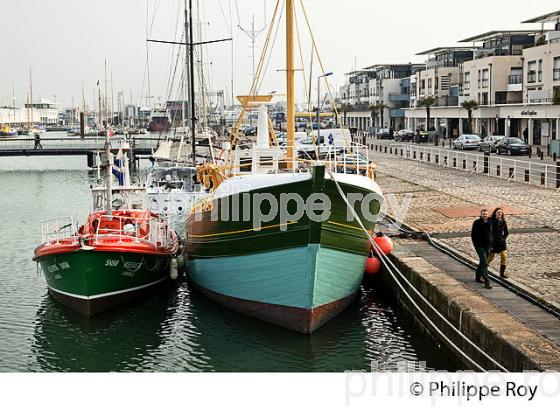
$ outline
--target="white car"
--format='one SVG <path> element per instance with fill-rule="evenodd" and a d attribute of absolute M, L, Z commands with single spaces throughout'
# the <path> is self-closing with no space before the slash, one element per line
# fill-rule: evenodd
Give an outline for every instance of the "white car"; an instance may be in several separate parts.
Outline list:
<path fill-rule="evenodd" d="M 464 134 L 460 136 L 460 137 L 453 141 L 453 149 L 459 149 L 463 150 L 468 149 L 478 149 L 479 145 L 480 145 L 481 139 L 478 135 L 474 134 Z"/>

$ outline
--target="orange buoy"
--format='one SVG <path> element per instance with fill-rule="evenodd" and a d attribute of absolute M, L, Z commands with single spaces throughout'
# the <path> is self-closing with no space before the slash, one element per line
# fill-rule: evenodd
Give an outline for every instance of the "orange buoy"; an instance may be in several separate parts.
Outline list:
<path fill-rule="evenodd" d="M 391 239 L 387 236 L 381 233 L 374 237 L 374 241 L 385 255 L 390 254 L 393 249 L 393 244 Z M 376 252 L 376 249 L 373 249 L 374 252 Z"/>
<path fill-rule="evenodd" d="M 365 268 L 365 271 L 367 275 L 371 276 L 375 275 L 379 273 L 381 269 L 381 261 L 376 257 L 367 257 Z"/>

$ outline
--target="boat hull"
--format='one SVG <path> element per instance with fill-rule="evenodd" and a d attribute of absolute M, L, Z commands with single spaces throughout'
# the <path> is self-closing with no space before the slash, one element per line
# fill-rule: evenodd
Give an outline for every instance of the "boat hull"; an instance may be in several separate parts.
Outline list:
<path fill-rule="evenodd" d="M 284 193 L 296 193 L 306 200 L 312 193 L 323 192 L 331 199 L 331 212 L 328 219 L 321 222 L 313 221 L 305 216 L 296 221 L 291 221 L 284 226 L 277 220 L 272 220 L 260 230 L 253 229 L 252 221 L 212 220 L 210 212 L 190 216 L 187 222 L 187 271 L 192 282 L 209 298 L 227 307 L 253 317 L 303 333 L 311 333 L 337 315 L 353 300 L 358 291 L 363 275 L 365 262 L 370 250 L 368 237 L 355 221 L 347 221 L 347 205 L 338 193 L 334 182 L 314 173 L 313 177 L 294 182 L 282 183 L 248 191 L 249 196 L 264 192 L 278 198 Z M 373 191 L 366 188 L 341 184 L 344 193 L 369 194 Z M 377 216 L 383 197 L 374 193 L 375 200 L 371 201 L 369 214 Z M 368 230 L 372 230 L 376 222 L 364 218 L 358 206 L 358 211 Z M 215 200 L 213 206 L 218 207 L 217 214 L 222 215 L 220 201 Z M 226 203 L 240 203 L 241 198 L 230 198 Z"/>
<path fill-rule="evenodd" d="M 55 298 L 86 316 L 92 316 L 145 295 L 151 292 L 169 277 L 170 256 L 132 253 L 88 250 L 79 249 L 74 251 L 36 257 L 36 261 L 40 264 L 46 280 L 50 294 Z"/>

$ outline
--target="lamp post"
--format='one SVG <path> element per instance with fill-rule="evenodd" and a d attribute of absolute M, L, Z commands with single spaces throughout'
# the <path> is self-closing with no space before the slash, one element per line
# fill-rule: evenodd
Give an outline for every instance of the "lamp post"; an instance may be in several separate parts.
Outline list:
<path fill-rule="evenodd" d="M 317 143 L 320 143 L 320 111 L 321 99 L 320 86 L 320 82 L 321 78 L 330 76 L 334 73 L 330 72 L 329 72 L 317 77 L 318 83 L 317 89 L 318 91 L 318 99 L 316 119 L 317 125 Z"/>

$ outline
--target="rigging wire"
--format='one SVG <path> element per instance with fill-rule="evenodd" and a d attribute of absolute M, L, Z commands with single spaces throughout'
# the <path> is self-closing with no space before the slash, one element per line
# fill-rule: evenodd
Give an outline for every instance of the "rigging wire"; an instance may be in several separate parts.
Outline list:
<path fill-rule="evenodd" d="M 283 0 L 282 5 L 280 9 L 280 14 L 278 18 L 278 22 L 270 49 L 270 54 L 269 52 L 267 62 L 264 68 L 264 70 L 261 76 L 260 75 L 261 79 L 259 86 L 257 88 L 257 94 L 259 93 L 261 88 L 264 81 L 264 78 L 268 70 L 269 65 L 272 57 L 272 48 L 273 50 L 276 43 L 276 41 L 280 26 L 280 20 L 282 19 L 283 13 L 285 6 L 285 0 Z"/>

